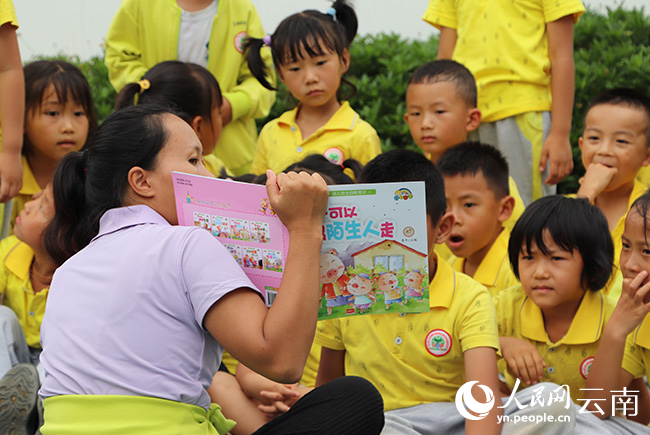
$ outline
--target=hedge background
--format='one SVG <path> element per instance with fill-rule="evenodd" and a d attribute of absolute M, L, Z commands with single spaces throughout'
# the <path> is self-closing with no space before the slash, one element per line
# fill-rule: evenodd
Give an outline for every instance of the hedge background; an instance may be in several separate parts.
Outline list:
<path fill-rule="evenodd" d="M 650 18 L 643 9 L 627 10 L 619 7 L 602 14 L 591 11 L 586 12 L 575 27 L 574 50 L 576 77 L 575 101 L 571 139 L 575 165 L 573 173 L 559 185 L 559 192 L 568 193 L 577 191 L 579 177 L 584 174 L 578 143 L 585 109 L 591 97 L 606 89 L 622 86 L 636 88 L 650 95 Z M 357 88 L 356 94 L 349 99 L 352 106 L 362 118 L 375 127 L 382 142 L 383 151 L 398 147 L 417 149 L 411 138 L 403 117 L 405 110 L 404 96 L 409 75 L 416 67 L 435 57 L 438 41 L 436 35 L 425 41 L 414 41 L 401 38 L 395 34 L 381 34 L 356 38 L 350 49 L 352 62 L 347 77 Z M 101 122 L 113 109 L 115 93 L 109 82 L 102 58 L 98 57 L 83 61 L 73 56 L 57 56 L 79 66 L 88 79 L 92 89 L 98 118 Z M 258 121 L 258 128 L 295 105 L 286 89 L 281 85 L 273 108 L 268 118 Z"/>

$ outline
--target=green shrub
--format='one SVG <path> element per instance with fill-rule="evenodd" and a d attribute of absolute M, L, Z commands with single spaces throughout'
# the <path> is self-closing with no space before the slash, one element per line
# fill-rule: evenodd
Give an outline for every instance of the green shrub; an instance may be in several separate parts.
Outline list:
<path fill-rule="evenodd" d="M 643 10 L 628 10 L 618 7 L 607 11 L 606 16 L 589 10 L 582 16 L 575 28 L 574 49 L 576 75 L 575 100 L 571 137 L 575 166 L 573 173 L 560 184 L 559 191 L 563 193 L 575 192 L 578 187 L 578 178 L 585 173 L 581 163 L 578 143 L 586 107 L 590 99 L 603 90 L 621 86 L 636 88 L 650 94 L 650 19 Z M 404 97 L 409 76 L 416 67 L 434 58 L 437 51 L 437 35 L 426 41 L 410 41 L 393 34 L 381 34 L 369 36 L 358 37 L 351 46 L 351 66 L 346 78 L 357 87 L 357 93 L 348 100 L 361 117 L 375 127 L 382 142 L 382 150 L 400 147 L 416 149 L 403 118 L 405 111 Z M 76 57 L 58 56 L 63 59 L 78 65 L 87 77 L 93 90 L 98 119 L 102 120 L 111 112 L 114 105 L 115 93 L 108 80 L 107 71 L 101 58 L 96 57 L 82 62 Z M 285 87 L 280 83 L 275 105 L 269 116 L 258 121 L 259 128 L 285 111 L 294 107 L 295 103 Z"/>

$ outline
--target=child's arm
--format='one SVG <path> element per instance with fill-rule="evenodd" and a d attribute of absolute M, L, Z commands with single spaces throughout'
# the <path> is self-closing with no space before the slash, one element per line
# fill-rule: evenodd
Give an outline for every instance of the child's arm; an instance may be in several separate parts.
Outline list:
<path fill-rule="evenodd" d="M 605 418 L 611 415 L 611 409 L 612 391 L 621 390 L 624 386 L 628 386 L 633 379 L 632 375 L 622 368 L 622 363 L 626 338 L 643 320 L 650 311 L 650 303 L 645 303 L 644 298 L 650 290 L 650 282 L 644 282 L 648 277 L 648 272 L 642 271 L 633 279 L 624 279 L 621 296 L 613 313 L 605 326 L 595 358 L 586 381 L 586 399 L 600 399 L 597 401 L 593 400 L 588 403 L 587 408 L 595 412 L 598 417 Z M 596 404 L 602 409 L 604 415 L 596 408 Z"/>
<path fill-rule="evenodd" d="M 16 37 L 16 28 L 10 23 L 5 23 L 0 28 L 0 119 L 2 131 L 0 154 L 0 202 L 6 202 L 18 193 L 22 186 L 22 165 L 21 154 L 23 137 L 24 117 L 24 78 L 18 45 Z"/>
<path fill-rule="evenodd" d="M 452 59 L 453 51 L 454 51 L 457 39 L 457 33 L 456 29 L 445 27 L 440 27 L 439 45 L 438 46 L 437 60 L 444 59 Z"/>
<path fill-rule="evenodd" d="M 500 387 L 498 377 L 496 349 L 488 347 L 478 347 L 467 350 L 463 353 L 464 358 L 466 382 L 473 381 L 478 381 L 478 384 L 487 386 L 492 390 L 495 402 L 500 401 L 499 396 L 499 389 Z M 471 420 L 467 419 L 465 426 L 466 434 L 499 434 L 501 429 L 498 417 L 502 414 L 502 410 L 495 404 L 486 418 L 479 420 Z M 474 398 L 479 402 L 484 403 L 488 402 L 487 398 L 484 392 L 478 385 L 474 385 L 471 391 Z"/>
<path fill-rule="evenodd" d="M 545 183 L 550 184 L 557 184 L 573 170 L 573 159 L 569 137 L 571 125 L 575 83 L 575 68 L 573 56 L 573 29 L 574 23 L 572 14 L 547 24 L 547 29 L 551 70 L 551 127 L 549 135 L 543 144 L 539 170 L 543 171 L 549 163 L 550 171 Z"/>
<path fill-rule="evenodd" d="M 528 385 L 535 384 L 543 378 L 543 371 L 546 365 L 538 350 L 532 344 L 525 340 L 512 337 L 499 337 L 499 341 L 503 357 L 512 373 L 518 378 L 523 380 Z"/>
<path fill-rule="evenodd" d="M 267 309 L 257 292 L 244 288 L 237 289 L 227 294 L 213 304 L 204 317 L 205 327 L 232 356 L 243 364 L 266 377 L 281 383 L 294 383 L 300 378 L 314 338 L 318 309 L 320 249 L 322 240 L 322 222 L 327 204 L 328 190 L 324 180 L 317 174 L 310 175 L 305 172 L 298 174 L 294 172 L 275 174 L 268 170 L 267 189 L 270 204 L 288 230 L 290 238 L 285 270 L 278 294 L 271 308 Z"/>
<path fill-rule="evenodd" d="M 321 354 L 317 376 L 315 384 L 317 387 L 340 377 L 345 376 L 345 367 L 344 363 L 345 357 L 345 350 L 340 350 L 330 349 L 323 346 L 321 349 Z"/>

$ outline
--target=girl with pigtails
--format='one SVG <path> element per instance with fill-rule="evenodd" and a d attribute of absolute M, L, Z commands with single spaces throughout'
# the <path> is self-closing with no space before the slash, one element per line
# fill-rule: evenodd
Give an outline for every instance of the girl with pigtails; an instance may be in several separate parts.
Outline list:
<path fill-rule="evenodd" d="M 251 74 L 267 89 L 275 89 L 271 83 L 272 73 L 263 62 L 263 47 L 270 47 L 277 75 L 298 101 L 298 106 L 266 124 L 260 133 L 251 171 L 259 175 L 268 169 L 280 171 L 310 154 L 322 154 L 334 163 L 341 164 L 344 160 L 352 158 L 365 164 L 381 152 L 380 141 L 374 128 L 360 118 L 347 101 L 341 101 L 340 86 L 345 80 L 343 76 L 350 66 L 349 46 L 356 35 L 358 24 L 354 9 L 344 0 L 338 0 L 325 12 L 307 10 L 290 16 L 282 21 L 274 33 L 263 38 L 248 38 L 244 45 Z"/>

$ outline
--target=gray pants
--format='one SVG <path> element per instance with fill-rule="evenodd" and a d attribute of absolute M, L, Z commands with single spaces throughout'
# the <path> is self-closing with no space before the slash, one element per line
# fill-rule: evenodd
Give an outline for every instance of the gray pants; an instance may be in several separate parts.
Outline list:
<path fill-rule="evenodd" d="M 23 331 L 17 316 L 11 308 L 0 304 L 0 379 L 14 366 L 21 363 L 31 363 L 36 366 L 39 376 L 42 385 L 45 375 L 44 370 L 39 361 L 40 349 L 31 350 L 27 345 Z"/>
<path fill-rule="evenodd" d="M 620 418 L 599 419 L 593 415 L 580 413 L 580 406 L 570 403 L 567 410 L 565 402 L 554 402 L 543 407 L 532 403 L 536 388 L 542 386 L 547 391 L 556 389 L 558 385 L 550 383 L 542 383 L 535 386 L 526 388 L 518 392 L 515 396 L 519 405 L 513 400 L 503 411 L 502 433 L 522 435 L 537 434 L 549 435 L 580 434 L 590 435 L 613 434 L 639 434 L 650 433 L 649 429 L 636 423 Z M 429 403 L 407 408 L 392 410 L 385 413 L 385 425 L 381 435 L 430 435 L 465 434 L 465 419 L 458 411 L 455 403 Z M 525 419 L 539 419 L 545 417 L 544 421 L 521 421 Z M 507 403 L 507 399 L 502 399 L 502 407 Z M 554 421 L 549 421 L 551 416 Z"/>
<path fill-rule="evenodd" d="M 529 132 L 536 131 L 541 134 L 542 143 L 534 146 L 529 138 L 525 136 L 520 127 L 515 116 L 502 119 L 494 122 L 482 123 L 477 130 L 468 133 L 468 140 L 479 141 L 493 146 L 500 150 L 508 162 L 510 176 L 514 179 L 525 206 L 529 205 L 533 200 L 543 196 L 551 195 L 556 193 L 556 185 L 548 185 L 543 182 L 549 175 L 549 164 L 541 175 L 537 169 L 542 147 L 550 131 L 551 121 L 550 112 L 542 112 L 542 125 L 530 125 L 526 122 L 526 128 Z M 533 177 L 541 177 L 541 191 L 533 187 Z"/>

